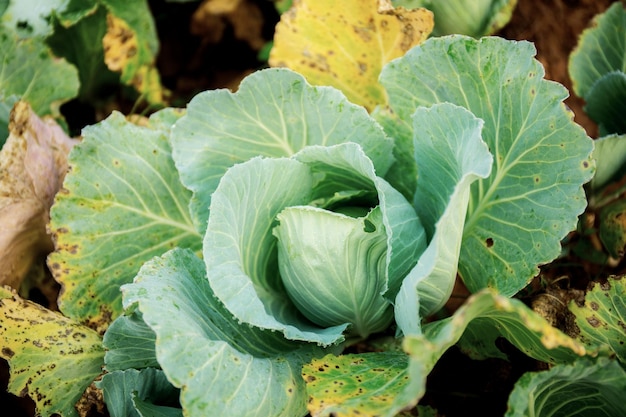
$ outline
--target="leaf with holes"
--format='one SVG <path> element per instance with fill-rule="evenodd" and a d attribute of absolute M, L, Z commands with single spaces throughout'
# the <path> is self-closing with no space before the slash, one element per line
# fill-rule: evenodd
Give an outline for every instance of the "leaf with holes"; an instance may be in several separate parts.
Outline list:
<path fill-rule="evenodd" d="M 489 286 L 506 295 L 514 295 L 538 274 L 538 266 L 551 261 L 560 254 L 560 240 L 574 228 L 587 203 L 582 185 L 592 178 L 594 168 L 591 156 L 593 142 L 576 123 L 562 102 L 568 91 L 559 84 L 543 79 L 544 69 L 534 57 L 535 49 L 530 43 L 509 41 L 495 36 L 478 39 L 454 35 L 428 40 L 386 66 L 381 75 L 381 81 L 389 93 L 391 107 L 396 114 L 385 117 L 408 121 L 417 107 L 449 102 L 464 107 L 484 121 L 482 136 L 494 157 L 492 171 L 489 177 L 478 181 L 472 185 L 459 262 L 459 273 L 471 292 Z M 405 134 L 413 134 L 406 127 L 411 125 L 405 123 Z M 413 133 L 419 138 L 419 128 Z"/>

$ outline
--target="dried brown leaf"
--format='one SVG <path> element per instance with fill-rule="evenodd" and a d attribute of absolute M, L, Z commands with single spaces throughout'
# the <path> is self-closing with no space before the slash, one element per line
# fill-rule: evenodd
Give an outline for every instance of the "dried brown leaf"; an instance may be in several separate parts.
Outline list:
<path fill-rule="evenodd" d="M 52 118 L 40 119 L 24 100 L 16 103 L 11 113 L 9 127 L 9 137 L 0 154 L 0 284 L 5 284 L 17 289 L 38 259 L 42 258 L 54 248 L 46 229 L 49 219 L 49 210 L 55 195 L 60 188 L 67 169 L 67 156 L 70 150 L 78 141 L 67 136 Z"/>

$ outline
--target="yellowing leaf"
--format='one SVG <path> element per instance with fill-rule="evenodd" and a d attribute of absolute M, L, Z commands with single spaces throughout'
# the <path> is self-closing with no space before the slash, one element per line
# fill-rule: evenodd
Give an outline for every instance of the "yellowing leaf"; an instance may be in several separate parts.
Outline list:
<path fill-rule="evenodd" d="M 137 55 L 137 37 L 125 21 L 110 14 L 107 14 L 107 32 L 103 39 L 103 44 L 105 52 L 105 62 L 108 68 L 113 71 L 120 72 L 128 65 L 130 60 Z"/>
<path fill-rule="evenodd" d="M 8 360 L 10 367 L 10 379 L 7 391 L 17 395 L 28 396 L 35 402 L 37 414 L 46 417 L 57 413 L 65 417 L 79 416 L 74 406 L 85 390 L 100 373 L 104 358 L 104 354 L 100 336 L 92 330 L 37 304 L 20 298 L 9 287 L 0 287 L 0 357 Z"/>
<path fill-rule="evenodd" d="M 49 210 L 55 195 L 61 186 L 67 169 L 67 155 L 77 140 L 69 138 L 52 118 L 39 119 L 25 101 L 20 101 L 15 104 L 11 114 L 9 127 L 10 135 L 0 154 L 0 243 L 0 285 L 5 284 L 17 289 L 39 257 L 42 268 L 45 264 L 43 259 L 53 248 L 52 242 L 46 231 L 46 225 L 49 220 Z"/>
<path fill-rule="evenodd" d="M 334 86 L 342 90 L 349 100 L 372 110 L 376 105 L 387 103 L 386 93 L 378 81 L 378 77 L 384 64 L 401 56 L 414 46 L 425 40 L 433 29 L 433 14 L 425 9 L 415 9 L 393 8 L 388 0 L 345 0 L 339 4 L 331 0 L 295 0 L 293 7 L 281 16 L 281 20 L 276 27 L 274 42 L 269 61 L 272 67 L 284 66 L 303 74 L 311 84 Z"/>
<path fill-rule="evenodd" d="M 109 12 L 107 16 L 107 32 L 102 40 L 105 63 L 110 70 L 121 73 L 121 82 L 134 87 L 139 93 L 143 94 L 149 103 L 163 103 L 165 91 L 161 85 L 160 78 L 155 66 L 155 62 L 158 46 L 156 31 L 146 1 L 120 2 L 105 0 L 104 2 Z"/>
<path fill-rule="evenodd" d="M 303 366 L 302 375 L 306 383 L 309 396 L 308 409 L 312 416 L 375 416 L 395 414 L 398 410 L 393 407 L 394 400 L 406 387 L 409 383 L 409 377 L 407 373 L 408 357 L 404 352 L 375 352 L 363 354 L 353 354 L 337 356 L 330 354 L 314 360 Z"/>

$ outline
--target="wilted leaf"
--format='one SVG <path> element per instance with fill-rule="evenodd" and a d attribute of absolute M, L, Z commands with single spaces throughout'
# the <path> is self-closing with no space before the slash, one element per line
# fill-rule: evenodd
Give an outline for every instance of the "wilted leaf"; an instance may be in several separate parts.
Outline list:
<path fill-rule="evenodd" d="M 518 380 L 509 398 L 507 411 L 504 417 L 521 417 L 534 416 L 541 417 L 560 416 L 564 417 L 585 416 L 610 417 L 626 415 L 626 404 L 623 399 L 626 391 L 626 373 L 616 361 L 601 358 L 595 363 L 588 359 L 581 359 L 570 365 L 557 365 L 548 371 L 527 373 Z"/>
<path fill-rule="evenodd" d="M 304 365 L 302 375 L 306 383 L 309 397 L 308 408 L 310 414 L 317 417 L 330 416 L 343 417 L 359 415 L 364 416 L 395 415 L 399 410 L 390 410 L 389 406 L 397 395 L 409 384 L 407 371 L 408 357 L 404 352 L 382 352 L 376 353 L 345 355 L 338 356 L 328 355 Z"/>
<path fill-rule="evenodd" d="M 569 307 L 576 317 L 576 322 L 580 329 L 580 339 L 585 343 L 592 345 L 608 345 L 622 363 L 626 364 L 626 285 L 626 279 L 622 277 L 611 277 L 605 284 L 596 283 L 591 290 L 586 293 L 584 306 L 579 306 L 573 303 Z"/>
<path fill-rule="evenodd" d="M 20 298 L 6 287 L 0 289 L 0 344 L 2 348 L 0 356 L 9 361 L 10 371 L 9 392 L 22 396 L 28 395 L 35 403 L 39 415 L 46 417 L 57 413 L 65 417 L 78 416 L 74 406 L 84 391 L 101 372 L 104 353 L 99 335 L 93 331 L 58 313 L 46 309 L 37 304 Z"/>
<path fill-rule="evenodd" d="M 56 251 L 49 256 L 48 263 L 54 276 L 64 287 L 58 302 L 63 313 L 103 331 L 109 322 L 122 312 L 120 285 L 131 281 L 143 263 L 154 256 L 159 255 L 176 246 L 200 249 L 201 240 L 192 223 L 187 209 L 190 193 L 181 183 L 170 153 L 169 128 L 159 116 L 160 112 L 153 117 L 158 121 L 146 127 L 140 127 L 128 122 L 120 113 L 114 113 L 101 123 L 83 129 L 84 141 L 73 150 L 69 160 L 71 171 L 65 179 L 63 191 L 58 194 L 51 210 L 50 230 L 54 233 Z"/>
<path fill-rule="evenodd" d="M 53 249 L 52 242 L 46 231 L 46 226 L 49 220 L 49 210 L 55 195 L 60 188 L 67 169 L 67 154 L 78 141 L 68 137 L 52 119 L 43 120 L 37 117 L 26 102 L 20 100 L 15 106 L 11 114 L 10 135 L 0 154 L 0 284 L 9 285 L 17 289 L 32 268 L 36 268 L 36 262 L 40 262 L 39 269 L 44 266 L 43 258 Z"/>
<path fill-rule="evenodd" d="M 341 89 L 351 102 L 365 106 L 370 112 L 375 106 L 387 103 L 386 93 L 377 80 L 384 64 L 402 55 L 411 48 L 426 39 L 433 27 L 432 13 L 424 9 L 407 10 L 403 8 L 394 9 L 388 1 L 363 0 L 352 0 L 342 1 L 340 6 L 332 0 L 295 0 L 291 9 L 282 15 L 274 36 L 274 43 L 269 62 L 271 66 L 286 66 L 304 75 L 310 83 L 317 85 L 329 85 Z"/>

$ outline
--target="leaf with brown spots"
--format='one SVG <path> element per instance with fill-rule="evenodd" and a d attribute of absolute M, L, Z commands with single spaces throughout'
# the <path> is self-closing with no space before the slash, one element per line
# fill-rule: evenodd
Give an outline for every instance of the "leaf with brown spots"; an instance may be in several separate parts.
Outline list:
<path fill-rule="evenodd" d="M 303 74 L 311 84 L 328 85 L 341 89 L 350 101 L 362 105 L 371 111 L 378 105 L 387 104 L 387 95 L 377 80 L 382 68 L 386 63 L 406 53 L 409 49 L 425 40 L 433 29 L 433 17 L 431 12 L 425 9 L 407 10 L 403 8 L 393 8 L 389 1 L 375 1 L 349 0 L 341 2 L 341 7 L 331 0 L 295 0 L 293 7 L 281 16 L 281 20 L 277 26 L 269 62 L 273 67 L 284 66 Z"/>
<path fill-rule="evenodd" d="M 59 298 L 59 307 L 64 314 L 101 331 L 122 311 L 120 286 L 132 280 L 144 262 L 177 246 L 199 250 L 201 246 L 201 236 L 194 227 L 188 211 L 190 193 L 181 183 L 171 155 L 168 130 L 180 114 L 170 109 L 155 113 L 150 119 L 146 128 L 129 123 L 120 113 L 114 113 L 99 124 L 83 129 L 84 140 L 73 150 L 69 161 L 71 169 L 65 180 L 63 191 L 58 194 L 51 210 L 50 228 L 55 240 L 55 251 L 48 257 L 48 264 L 56 280 L 62 284 L 63 290 Z"/>
<path fill-rule="evenodd" d="M 35 402 L 37 414 L 45 417 L 57 414 L 67 417 L 79 416 L 74 406 L 85 390 L 100 373 L 104 358 L 104 353 L 99 335 L 90 329 L 81 325 L 74 321 L 34 303 L 20 298 L 8 287 L 0 287 L 0 357 L 8 360 L 10 367 L 10 379 L 7 391 L 20 396 L 28 396 Z"/>
<path fill-rule="evenodd" d="M 397 406 L 393 407 L 394 399 L 409 384 L 409 377 L 407 372 L 408 356 L 402 352 L 377 352 L 373 353 L 335 356 L 331 354 L 303 365 L 302 375 L 306 383 L 309 396 L 308 409 L 312 416 L 334 416 L 339 417 L 357 415 L 361 416 L 394 415 L 403 408 Z"/>
<path fill-rule="evenodd" d="M 53 248 L 52 242 L 46 231 L 46 225 L 49 219 L 49 210 L 55 195 L 60 188 L 67 169 L 67 154 L 78 141 L 68 137 L 52 118 L 40 119 L 26 102 L 22 101 L 16 103 L 11 114 L 10 126 L 10 137 L 0 153 L 0 239 L 0 285 L 6 284 L 18 290 L 27 275 L 36 276 L 35 271 L 42 273 L 45 266 L 44 258 Z"/>
<path fill-rule="evenodd" d="M 576 323 L 580 329 L 580 339 L 585 343 L 591 345 L 608 345 L 622 363 L 626 365 L 626 279 L 621 276 L 609 278 L 605 284 L 597 283 L 586 293 L 584 305 L 580 306 L 574 303 L 570 303 L 570 310 L 576 315 Z"/>

